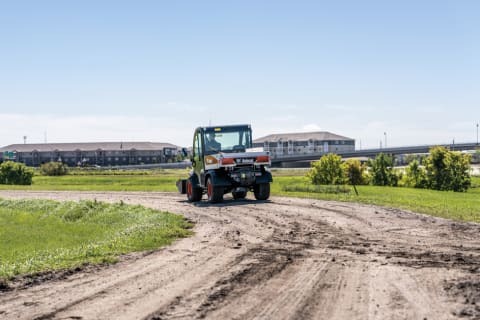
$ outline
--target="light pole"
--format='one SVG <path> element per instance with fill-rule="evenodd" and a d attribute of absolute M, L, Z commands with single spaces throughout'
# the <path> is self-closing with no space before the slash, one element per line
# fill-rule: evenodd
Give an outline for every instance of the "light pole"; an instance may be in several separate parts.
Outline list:
<path fill-rule="evenodd" d="M 388 133 L 384 132 L 384 138 L 385 144 L 384 142 L 384 147 L 387 148 L 387 134 Z"/>
<path fill-rule="evenodd" d="M 479 123 L 477 123 L 476 126 L 476 143 L 478 146 L 479 142 L 479 132 L 478 134 L 479 130 Z"/>

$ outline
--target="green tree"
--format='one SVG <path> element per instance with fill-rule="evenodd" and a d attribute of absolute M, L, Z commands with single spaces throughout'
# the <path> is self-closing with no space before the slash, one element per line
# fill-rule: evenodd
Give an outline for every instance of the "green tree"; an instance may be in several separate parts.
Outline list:
<path fill-rule="evenodd" d="M 341 157 L 335 154 L 329 154 L 321 157 L 320 160 L 312 163 L 310 171 L 307 173 L 307 177 L 313 184 L 320 185 L 332 184 L 337 185 L 345 183 L 345 173 L 344 168 Z"/>
<path fill-rule="evenodd" d="M 425 169 L 423 169 L 418 161 L 419 160 L 412 160 L 406 168 L 405 185 L 409 187 L 420 188 L 426 188 L 427 184 L 426 174 L 425 173 Z"/>
<path fill-rule="evenodd" d="M 374 160 L 369 160 L 368 164 L 371 169 L 371 184 L 379 186 L 397 186 L 399 178 L 394 171 L 394 157 L 380 152 Z"/>
<path fill-rule="evenodd" d="M 32 183 L 32 179 L 34 174 L 33 169 L 30 168 L 21 163 L 17 163 L 12 161 L 7 161 L 0 164 L 0 184 L 17 185 L 29 185 Z"/>
<path fill-rule="evenodd" d="M 447 156 L 448 150 L 444 147 L 437 146 L 430 149 L 430 153 L 424 162 L 428 184 L 428 189 L 441 190 L 448 190 L 448 182 L 449 178 L 447 175 Z"/>
<path fill-rule="evenodd" d="M 363 166 L 360 161 L 356 159 L 348 159 L 344 164 L 345 176 L 349 184 L 356 185 L 363 185 L 368 183 L 368 179 L 365 172 L 366 172 L 364 164 Z"/>
<path fill-rule="evenodd" d="M 449 179 L 448 189 L 457 192 L 463 192 L 467 190 L 471 186 L 470 167 L 471 159 L 471 155 L 467 154 L 463 154 L 459 152 L 449 152 L 447 158 L 447 167 Z"/>
<path fill-rule="evenodd" d="M 428 188 L 436 190 L 442 190 L 446 191 L 450 190 L 458 192 L 466 191 L 471 186 L 470 167 L 471 155 L 450 151 L 443 147 L 438 146 L 430 149 L 430 155 L 425 159 L 424 163 L 426 171 L 427 184 Z"/>

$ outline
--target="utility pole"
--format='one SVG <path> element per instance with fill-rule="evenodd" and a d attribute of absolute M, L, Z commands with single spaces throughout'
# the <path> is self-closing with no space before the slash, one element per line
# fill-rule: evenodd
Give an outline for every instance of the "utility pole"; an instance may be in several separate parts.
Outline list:
<path fill-rule="evenodd" d="M 384 132 L 384 138 L 385 140 L 384 147 L 387 148 L 387 134 L 388 133 Z"/>
<path fill-rule="evenodd" d="M 27 136 L 25 136 L 27 135 L 23 136 L 24 144 L 26 144 L 27 140 Z"/>

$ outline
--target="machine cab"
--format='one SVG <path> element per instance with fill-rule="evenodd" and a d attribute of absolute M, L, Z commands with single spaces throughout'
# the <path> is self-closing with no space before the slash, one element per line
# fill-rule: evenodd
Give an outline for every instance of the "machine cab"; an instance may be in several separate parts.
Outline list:
<path fill-rule="evenodd" d="M 200 175 L 205 168 L 205 157 L 211 155 L 222 153 L 238 153 L 243 152 L 252 147 L 252 133 L 250 125 L 233 125 L 231 126 L 224 126 L 200 127 L 196 129 L 193 140 L 192 161 L 194 172 Z"/>

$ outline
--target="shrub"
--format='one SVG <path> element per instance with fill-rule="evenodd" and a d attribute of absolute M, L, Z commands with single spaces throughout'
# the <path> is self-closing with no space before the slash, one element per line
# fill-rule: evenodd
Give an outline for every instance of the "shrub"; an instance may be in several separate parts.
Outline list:
<path fill-rule="evenodd" d="M 426 171 L 427 185 L 429 189 L 449 191 L 448 190 L 459 192 L 465 191 L 471 186 L 471 179 L 469 174 L 471 157 L 470 155 L 457 152 L 450 151 L 443 147 L 434 147 L 430 149 L 430 154 L 424 161 Z"/>
<path fill-rule="evenodd" d="M 34 174 L 33 169 L 27 167 L 23 164 L 10 161 L 7 161 L 0 164 L 0 184 L 17 185 L 32 185 L 32 178 Z"/>
<path fill-rule="evenodd" d="M 368 184 L 368 177 L 366 173 L 365 166 L 361 164 L 360 160 L 354 159 L 348 159 L 344 164 L 345 175 L 347 180 L 349 184 L 356 185 L 361 185 Z"/>
<path fill-rule="evenodd" d="M 321 157 L 319 161 L 313 162 L 311 165 L 311 170 L 307 173 L 307 177 L 311 182 L 312 184 L 319 185 L 325 185 L 330 184 L 337 185 L 345 183 L 346 179 L 345 178 L 344 166 L 342 160 L 340 156 L 333 154 L 329 154 Z"/>
<path fill-rule="evenodd" d="M 447 158 L 447 167 L 449 179 L 448 190 L 451 190 L 455 192 L 462 192 L 467 190 L 471 185 L 470 169 L 471 155 L 467 154 L 463 154 L 459 152 L 449 152 Z"/>
<path fill-rule="evenodd" d="M 45 175 L 50 176 L 60 176 L 65 175 L 68 173 L 68 169 L 67 165 L 66 165 L 61 162 L 47 162 L 49 163 L 42 164 L 40 168 L 41 172 Z"/>
<path fill-rule="evenodd" d="M 421 188 L 426 188 L 427 186 L 427 180 L 425 171 L 426 170 L 421 167 L 419 162 L 416 160 L 412 160 L 409 164 L 406 169 L 405 181 L 404 185 L 408 187 Z"/>
<path fill-rule="evenodd" d="M 369 160 L 368 164 L 371 169 L 371 184 L 378 186 L 397 186 L 399 178 L 394 171 L 394 160 L 393 156 L 387 155 L 383 153 L 379 153 L 374 160 Z"/>
<path fill-rule="evenodd" d="M 448 151 L 445 147 L 435 147 L 430 149 L 430 154 L 424 162 L 428 183 L 428 188 L 436 190 L 447 190 L 448 183 L 447 168 L 446 159 Z"/>

